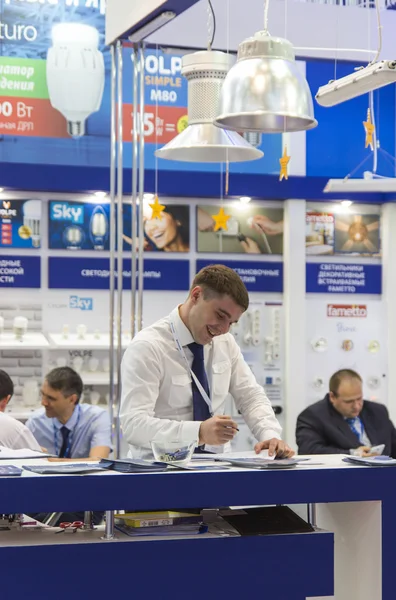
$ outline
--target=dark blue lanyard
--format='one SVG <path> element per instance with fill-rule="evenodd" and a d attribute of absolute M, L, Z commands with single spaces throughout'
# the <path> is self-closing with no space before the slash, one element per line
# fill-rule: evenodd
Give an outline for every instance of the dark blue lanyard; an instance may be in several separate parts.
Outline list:
<path fill-rule="evenodd" d="M 64 458 L 70 458 L 70 454 L 72 443 L 73 438 L 73 434 L 77 427 L 80 419 L 81 413 L 81 407 L 82 406 L 78 405 L 78 414 L 75 426 L 69 433 L 68 442 L 63 459 Z M 57 439 L 59 430 L 56 426 L 54 421 L 53 423 L 54 435 L 54 442 L 55 452 L 56 456 L 59 456 L 58 440 Z"/>

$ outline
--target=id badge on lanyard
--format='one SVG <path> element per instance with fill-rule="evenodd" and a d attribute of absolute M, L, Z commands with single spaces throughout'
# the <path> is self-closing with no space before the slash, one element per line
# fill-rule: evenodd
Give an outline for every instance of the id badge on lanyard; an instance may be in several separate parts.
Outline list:
<path fill-rule="evenodd" d="M 180 355 L 183 359 L 202 397 L 207 404 L 209 409 L 210 415 L 213 416 L 212 403 L 210 398 L 195 374 L 192 370 L 188 362 L 187 358 L 178 338 L 174 324 L 170 318 L 170 326 L 173 337 L 177 348 Z"/>

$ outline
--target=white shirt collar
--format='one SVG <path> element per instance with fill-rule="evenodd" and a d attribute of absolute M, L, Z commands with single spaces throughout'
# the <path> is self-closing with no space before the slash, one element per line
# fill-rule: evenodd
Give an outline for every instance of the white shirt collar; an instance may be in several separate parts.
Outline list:
<path fill-rule="evenodd" d="M 182 347 L 186 346 L 195 341 L 190 331 L 184 323 L 181 318 L 179 312 L 179 305 L 171 312 L 169 317 L 172 321 L 174 325 L 176 332 L 177 336 Z"/>

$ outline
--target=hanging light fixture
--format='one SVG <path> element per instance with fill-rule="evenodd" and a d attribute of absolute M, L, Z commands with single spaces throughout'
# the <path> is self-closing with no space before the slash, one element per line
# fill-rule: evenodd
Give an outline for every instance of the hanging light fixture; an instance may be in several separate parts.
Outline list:
<path fill-rule="evenodd" d="M 263 152 L 255 148 L 238 133 L 221 129 L 213 125 L 213 121 L 216 115 L 221 89 L 232 60 L 231 56 L 223 52 L 207 50 L 197 52 L 183 56 L 182 63 L 182 74 L 188 79 L 188 127 L 167 144 L 155 152 L 156 156 L 164 159 L 191 162 L 240 162 L 253 160 L 263 157 Z"/>
<path fill-rule="evenodd" d="M 312 96 L 307 81 L 296 65 L 293 45 L 286 39 L 271 36 L 268 31 L 268 0 L 265 1 L 264 29 L 239 44 L 237 61 L 228 73 L 222 88 L 218 113 L 214 123 L 219 127 L 241 132 L 254 131 L 266 133 L 289 132 L 311 129 L 317 125 L 314 115 Z"/>

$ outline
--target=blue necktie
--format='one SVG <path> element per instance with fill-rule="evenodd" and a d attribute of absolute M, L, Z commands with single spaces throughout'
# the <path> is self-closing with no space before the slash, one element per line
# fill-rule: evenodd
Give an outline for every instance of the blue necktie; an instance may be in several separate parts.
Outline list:
<path fill-rule="evenodd" d="M 346 418 L 346 421 L 348 424 L 353 433 L 356 435 L 359 440 L 360 443 L 363 443 L 361 438 L 363 431 L 359 430 L 357 427 L 357 419 L 355 418 Z M 359 422 L 361 421 L 359 420 L 358 420 Z"/>
<path fill-rule="evenodd" d="M 60 430 L 62 435 L 62 446 L 60 450 L 59 455 L 60 458 L 65 457 L 68 444 L 68 440 L 70 432 L 70 430 L 64 426 L 62 426 Z"/>
<path fill-rule="evenodd" d="M 187 345 L 193 354 L 192 370 L 208 396 L 210 396 L 209 386 L 204 363 L 204 346 L 194 342 Z M 202 396 L 193 378 L 192 380 L 193 406 L 194 421 L 203 421 L 211 417 L 208 405 Z"/>

